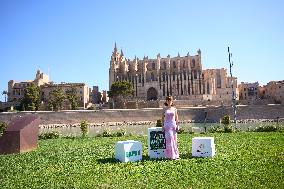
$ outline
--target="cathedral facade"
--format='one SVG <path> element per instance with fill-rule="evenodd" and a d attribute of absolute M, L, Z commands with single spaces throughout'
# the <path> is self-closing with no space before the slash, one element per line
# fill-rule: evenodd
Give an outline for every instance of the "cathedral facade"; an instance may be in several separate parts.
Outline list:
<path fill-rule="evenodd" d="M 219 69 L 202 69 L 201 50 L 198 50 L 196 55 L 189 55 L 189 53 L 183 57 L 178 54 L 175 58 L 169 55 L 166 57 L 161 57 L 159 53 L 155 59 L 151 59 L 146 56 L 141 60 L 136 57 L 132 60 L 125 58 L 122 49 L 119 53 L 115 43 L 115 46 L 111 56 L 109 72 L 109 88 L 116 81 L 127 81 L 131 82 L 134 89 L 133 99 L 144 100 L 164 100 L 166 96 L 171 95 L 173 96 L 175 100 L 188 101 L 200 103 L 201 102 L 209 101 L 222 102 L 231 101 L 232 97 L 232 87 L 236 94 L 237 92 L 237 78 L 227 76 L 227 70 L 223 68 Z"/>

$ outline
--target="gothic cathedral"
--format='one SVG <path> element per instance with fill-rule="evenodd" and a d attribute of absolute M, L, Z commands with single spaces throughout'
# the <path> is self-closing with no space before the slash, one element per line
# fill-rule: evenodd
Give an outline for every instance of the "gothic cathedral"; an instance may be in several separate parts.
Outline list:
<path fill-rule="evenodd" d="M 133 99 L 144 100 L 154 100 L 165 99 L 165 96 L 172 95 L 176 100 L 207 101 L 217 101 L 222 102 L 231 100 L 232 88 L 236 91 L 237 82 L 237 78 L 233 77 L 234 78 L 227 77 L 227 70 L 223 68 L 221 69 L 210 69 L 202 70 L 201 56 L 201 52 L 199 49 L 196 55 L 191 56 L 188 52 L 187 56 L 181 57 L 180 55 L 173 57 L 168 56 L 163 58 L 158 54 L 155 60 L 144 56 L 142 60 L 136 57 L 132 60 L 125 58 L 122 49 L 120 53 L 115 45 L 111 58 L 109 72 L 109 87 L 111 87 L 112 83 L 116 81 L 127 81 L 131 82 L 134 89 L 134 94 Z"/>

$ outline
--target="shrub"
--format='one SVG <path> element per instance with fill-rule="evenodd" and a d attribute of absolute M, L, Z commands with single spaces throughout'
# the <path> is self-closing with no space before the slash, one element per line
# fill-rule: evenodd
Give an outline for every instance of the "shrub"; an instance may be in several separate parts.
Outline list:
<path fill-rule="evenodd" d="M 80 127 L 82 134 L 82 136 L 85 137 L 87 135 L 88 131 L 88 124 L 86 120 L 83 120 L 82 122 L 81 120 Z"/>
<path fill-rule="evenodd" d="M 110 131 L 106 130 L 104 130 L 101 136 L 104 137 L 111 137 L 112 135 Z"/>
<path fill-rule="evenodd" d="M 123 130 L 119 130 L 121 131 L 117 131 L 115 134 L 115 136 L 120 137 L 125 135 L 125 131 Z"/>
<path fill-rule="evenodd" d="M 221 122 L 224 126 L 223 132 L 224 131 L 226 133 L 230 133 L 234 132 L 233 128 L 231 124 L 231 120 L 229 115 L 226 115 L 222 117 Z"/>
<path fill-rule="evenodd" d="M 262 126 L 258 127 L 253 131 L 258 132 L 275 132 L 279 130 L 281 130 L 275 125 L 269 125 L 267 126 Z"/>
<path fill-rule="evenodd" d="M 73 139 L 73 140 L 77 138 L 76 135 L 71 134 L 67 135 L 66 135 L 61 138 L 68 139 Z"/>
<path fill-rule="evenodd" d="M 59 132 L 55 131 L 51 131 L 53 132 L 49 132 L 43 133 L 39 135 L 39 139 L 44 139 L 42 140 L 49 139 L 55 139 L 59 138 L 60 135 Z"/>
<path fill-rule="evenodd" d="M 162 122 L 159 118 L 156 123 L 156 127 L 162 127 Z"/>
<path fill-rule="evenodd" d="M 225 125 L 229 125 L 231 121 L 230 120 L 230 116 L 228 115 L 226 115 L 222 117 L 221 122 L 221 123 Z"/>
<path fill-rule="evenodd" d="M 234 132 L 233 128 L 231 124 L 227 125 L 224 125 L 224 132 L 226 133 L 230 133 Z"/>
<path fill-rule="evenodd" d="M 176 132 L 179 134 L 181 134 L 186 133 L 185 129 L 181 128 L 178 128 L 180 129 Z"/>
<path fill-rule="evenodd" d="M 7 124 L 4 122 L 0 122 L 0 135 L 1 137 L 4 131 L 7 127 Z"/>
<path fill-rule="evenodd" d="M 103 134 L 98 134 L 97 137 L 121 137 L 126 135 L 126 134 L 125 130 L 121 130 L 116 132 L 111 133 L 113 132 L 109 132 L 111 131 L 107 129 L 108 130 L 105 130 L 101 133 Z"/>
<path fill-rule="evenodd" d="M 214 125 L 208 129 L 209 134 L 210 133 L 214 133 L 218 132 L 219 133 L 223 131 L 220 127 L 220 125 Z"/>

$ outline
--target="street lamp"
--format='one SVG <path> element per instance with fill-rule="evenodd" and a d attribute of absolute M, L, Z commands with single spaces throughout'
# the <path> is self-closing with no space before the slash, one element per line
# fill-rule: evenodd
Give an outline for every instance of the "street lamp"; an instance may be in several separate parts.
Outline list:
<path fill-rule="evenodd" d="M 236 127 L 236 96 L 233 86 L 232 70 L 233 65 L 233 61 L 231 61 L 232 55 L 232 53 L 230 53 L 230 50 L 228 45 L 228 53 L 229 57 L 230 71 L 231 82 L 232 94 L 232 105 L 233 109 L 234 121 L 235 129 Z"/>
<path fill-rule="evenodd" d="M 137 97 L 137 80 L 138 74 L 136 72 L 135 77 L 135 87 L 136 99 Z"/>

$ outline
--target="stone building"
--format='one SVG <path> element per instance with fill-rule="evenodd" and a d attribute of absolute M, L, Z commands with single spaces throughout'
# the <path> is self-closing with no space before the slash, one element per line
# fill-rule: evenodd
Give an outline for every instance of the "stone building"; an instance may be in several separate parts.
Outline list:
<path fill-rule="evenodd" d="M 94 104 L 98 104 L 101 103 L 102 99 L 102 95 L 100 91 L 99 93 L 99 87 L 97 86 L 93 86 L 93 89 L 90 88 L 90 102 Z"/>
<path fill-rule="evenodd" d="M 50 92 L 54 90 L 59 88 L 60 89 L 64 92 L 65 92 L 72 89 L 72 88 L 76 89 L 77 93 L 78 101 L 78 106 L 84 109 L 89 105 L 89 90 L 88 86 L 84 83 L 67 83 L 63 82 L 59 84 L 55 84 L 51 82 L 52 83 L 45 84 L 41 86 L 41 94 L 42 102 L 46 108 L 50 99 Z M 68 100 L 65 100 L 64 105 L 64 109 L 70 109 L 69 105 Z"/>
<path fill-rule="evenodd" d="M 31 85 L 34 84 L 37 86 L 40 86 L 49 82 L 49 78 L 48 75 L 43 73 L 39 70 L 37 70 L 36 76 L 34 80 L 23 81 L 17 82 L 13 80 L 10 80 L 8 83 L 8 102 L 12 102 L 17 103 L 23 98 L 26 87 Z"/>
<path fill-rule="evenodd" d="M 242 83 L 238 85 L 239 95 L 239 99 L 241 104 L 255 104 L 259 101 L 260 95 L 260 87 L 258 82 L 253 83 L 249 83 L 241 82 Z"/>
<path fill-rule="evenodd" d="M 284 80 L 282 81 L 271 81 L 266 85 L 260 86 L 258 82 L 252 83 L 246 83 L 242 82 L 240 83 L 242 84 L 238 85 L 239 91 L 239 99 L 241 104 L 253 104 L 257 105 L 274 104 L 274 103 L 279 104 L 284 104 Z"/>
<path fill-rule="evenodd" d="M 274 103 L 281 104 L 281 103 L 284 104 L 284 80 L 280 81 L 271 81 L 265 86 L 264 87 L 265 89 L 263 93 L 264 93 L 263 97 L 266 99 L 270 99 L 274 101 Z"/>
<path fill-rule="evenodd" d="M 23 81 L 19 82 L 15 82 L 14 80 L 10 80 L 8 83 L 8 103 L 10 103 L 6 105 L 13 106 L 18 106 L 20 103 L 20 101 L 24 96 L 25 91 L 26 87 L 30 86 L 33 84 L 40 87 L 41 97 L 41 104 L 46 110 L 48 104 L 50 92 L 56 88 L 61 88 L 64 92 L 73 88 L 75 88 L 77 92 L 78 98 L 78 106 L 86 109 L 89 103 L 89 90 L 88 86 L 84 83 L 67 83 L 63 82 L 60 84 L 54 84 L 53 82 L 49 82 L 49 78 L 48 75 L 43 73 L 39 70 L 37 70 L 36 76 L 34 80 Z M 66 99 L 65 101 L 65 105 L 64 109 L 69 109 L 69 104 Z"/>
<path fill-rule="evenodd" d="M 146 56 L 141 60 L 136 57 L 132 60 L 128 59 L 124 56 L 123 51 L 119 52 L 115 43 L 115 46 L 111 56 L 109 72 L 109 88 L 116 81 L 121 81 L 125 80 L 132 83 L 134 90 L 134 95 L 132 99 L 141 100 L 164 100 L 165 96 L 172 95 L 177 100 L 176 103 L 180 103 L 182 105 L 191 105 L 210 104 L 214 103 L 219 104 L 222 102 L 230 105 L 232 97 L 232 85 L 236 94 L 237 92 L 237 77 L 232 78 L 227 76 L 227 70 L 223 68 L 219 69 L 202 69 L 201 52 L 199 49 L 196 55 L 192 55 L 180 56 L 172 57 L 169 55 L 166 57 L 162 57 L 159 53 L 156 58 L 151 59 Z"/>
<path fill-rule="evenodd" d="M 107 95 L 107 91 L 105 90 L 103 90 L 102 93 L 102 102 L 104 103 L 108 102 L 109 98 Z"/>

